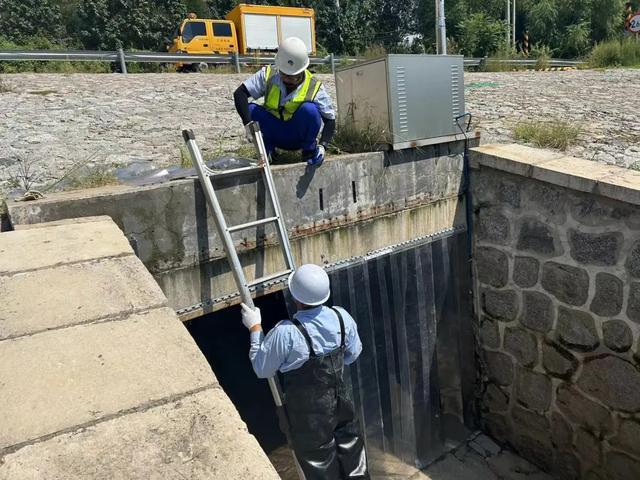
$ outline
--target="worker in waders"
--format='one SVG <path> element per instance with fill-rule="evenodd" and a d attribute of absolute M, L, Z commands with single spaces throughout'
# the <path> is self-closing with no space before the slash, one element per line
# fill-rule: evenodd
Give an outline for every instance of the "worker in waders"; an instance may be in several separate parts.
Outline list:
<path fill-rule="evenodd" d="M 257 122 L 260 126 L 266 149 L 273 161 L 277 161 L 276 148 L 286 150 L 302 150 L 302 160 L 311 165 L 320 165 L 324 159 L 326 148 L 335 131 L 335 112 L 330 98 L 321 82 L 307 70 L 309 59 L 306 46 L 303 41 L 295 37 L 289 37 L 281 43 L 275 58 L 275 66 L 266 66 L 242 83 L 234 93 L 234 101 L 236 109 L 244 124 L 248 140 L 252 142 L 252 137 L 246 127 L 252 120 Z M 248 102 L 250 97 L 256 100 L 264 97 L 263 105 Z M 323 123 L 324 127 L 318 143 L 317 138 Z"/>
<path fill-rule="evenodd" d="M 251 344 L 249 356 L 256 374 L 261 378 L 268 378 L 279 372 L 283 390 L 292 446 L 307 480 L 369 479 L 364 442 L 355 416 L 352 389 L 343 379 L 344 366 L 355 362 L 362 350 L 356 323 L 349 313 L 339 307 L 328 308 L 323 305 L 330 296 L 329 278 L 321 267 L 307 263 L 289 276 L 288 286 L 298 309 L 292 321 L 282 320 L 265 337 L 262 330 L 260 310 L 242 305 L 243 324 L 250 330 Z"/>

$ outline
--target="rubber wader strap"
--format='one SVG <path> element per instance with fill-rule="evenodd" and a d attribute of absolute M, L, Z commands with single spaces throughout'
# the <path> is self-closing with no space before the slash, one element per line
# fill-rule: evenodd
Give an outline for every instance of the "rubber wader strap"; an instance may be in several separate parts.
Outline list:
<path fill-rule="evenodd" d="M 298 329 L 305 339 L 309 349 L 309 353 L 310 357 L 315 357 L 316 355 L 313 349 L 310 337 L 306 329 L 298 320 L 294 318 L 292 322 Z"/>
<path fill-rule="evenodd" d="M 344 349 L 345 343 L 345 330 L 343 318 L 339 311 L 334 307 L 330 307 L 337 315 L 339 320 L 341 331 L 341 342 L 340 346 Z"/>

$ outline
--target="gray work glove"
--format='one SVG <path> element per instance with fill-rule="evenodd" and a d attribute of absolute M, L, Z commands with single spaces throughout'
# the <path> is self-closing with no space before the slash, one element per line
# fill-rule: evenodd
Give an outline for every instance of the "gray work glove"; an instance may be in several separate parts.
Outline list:
<path fill-rule="evenodd" d="M 255 326 L 261 324 L 261 313 L 259 308 L 255 307 L 253 309 L 246 305 L 247 304 L 241 303 L 242 311 L 242 321 L 245 327 L 250 330 Z"/>

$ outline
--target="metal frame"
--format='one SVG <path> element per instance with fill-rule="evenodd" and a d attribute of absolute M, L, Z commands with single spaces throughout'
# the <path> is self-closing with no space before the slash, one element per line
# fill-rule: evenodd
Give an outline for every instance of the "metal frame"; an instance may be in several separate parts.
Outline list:
<path fill-rule="evenodd" d="M 245 167 L 224 172 L 226 176 L 242 173 L 252 170 L 259 170 L 262 174 L 266 189 L 274 211 L 274 216 L 228 227 L 211 181 L 211 177 L 217 176 L 216 172 L 208 168 L 203 159 L 192 130 L 183 130 L 182 134 L 190 154 L 208 203 L 212 210 L 216 229 L 222 243 L 236 284 L 243 303 L 251 308 L 255 307 L 251 294 L 250 288 L 276 279 L 287 275 L 294 271 L 295 265 L 287 232 L 269 164 L 269 160 L 259 126 L 255 121 L 246 126 L 251 135 L 259 155 L 257 167 Z M 230 233 L 244 230 L 269 223 L 275 223 L 287 270 L 274 273 L 249 281 L 245 277 L 232 237 Z M 280 388 L 276 376 L 267 379 L 282 425 L 288 427 Z M 304 475 L 295 454 L 292 449 L 293 455 L 299 477 L 304 480 Z M 288 431 L 284 433 L 288 436 Z"/>

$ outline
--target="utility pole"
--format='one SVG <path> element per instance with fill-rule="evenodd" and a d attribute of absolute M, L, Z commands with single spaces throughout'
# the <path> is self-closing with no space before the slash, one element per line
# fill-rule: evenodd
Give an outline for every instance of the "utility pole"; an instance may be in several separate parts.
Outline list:
<path fill-rule="evenodd" d="M 511 2 L 513 0 L 507 0 L 506 3 L 506 44 L 508 48 L 511 44 L 511 14 L 510 10 Z"/>
<path fill-rule="evenodd" d="M 515 49 L 516 45 L 516 0 L 513 0 L 512 19 L 512 45 Z"/>
<path fill-rule="evenodd" d="M 445 13 L 444 0 L 435 0 L 436 28 L 436 39 L 437 53 L 443 55 L 447 54 L 446 22 Z"/>

